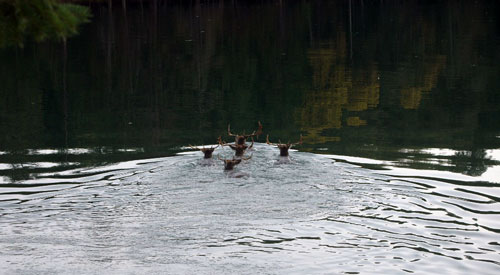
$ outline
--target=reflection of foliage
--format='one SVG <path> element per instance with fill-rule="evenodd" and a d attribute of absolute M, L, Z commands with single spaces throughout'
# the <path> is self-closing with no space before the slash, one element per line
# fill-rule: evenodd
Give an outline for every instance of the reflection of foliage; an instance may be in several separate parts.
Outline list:
<path fill-rule="evenodd" d="M 304 99 L 304 105 L 298 109 L 299 119 L 302 125 L 301 129 L 307 134 L 304 138 L 307 143 L 323 143 L 331 141 L 340 141 L 340 137 L 323 137 L 323 131 L 330 129 L 338 129 L 342 127 L 342 116 L 343 110 L 358 112 L 377 107 L 379 100 L 380 86 L 377 78 L 378 72 L 376 67 L 372 65 L 366 65 L 371 69 L 367 72 L 356 72 L 355 78 L 348 67 L 346 34 L 342 30 L 342 28 L 338 28 L 337 40 L 325 43 L 318 49 L 308 49 L 308 57 L 312 70 L 312 88 Z M 346 118 L 346 126 L 362 126 L 368 123 L 359 116 Z"/>
<path fill-rule="evenodd" d="M 43 41 L 47 39 L 64 39 L 77 33 L 77 29 L 80 24 L 88 21 L 90 14 L 88 8 L 72 4 L 68 4 L 58 3 L 54 0 L 16 0 L 8 1 L 0 0 L 0 47 L 15 45 L 23 46 L 26 39 L 33 39 L 36 41 Z"/>
<path fill-rule="evenodd" d="M 454 170 L 455 169 L 460 172 L 464 173 L 471 176 L 479 176 L 483 174 L 487 170 L 488 166 L 487 167 L 487 162 L 492 160 L 487 155 L 485 149 L 477 149 L 472 151 L 460 151 L 454 154 L 456 155 L 452 158 L 452 162 L 455 166 Z"/>
<path fill-rule="evenodd" d="M 437 55 L 430 60 L 426 60 L 423 64 L 422 71 L 424 72 L 415 73 L 417 72 L 409 73 L 410 77 L 414 75 L 414 81 L 407 81 L 405 85 L 408 86 L 408 83 L 410 83 L 411 87 L 406 87 L 401 89 L 401 104 L 403 108 L 408 109 L 416 109 L 419 107 L 422 97 L 422 93 L 429 92 L 437 85 L 438 77 L 446 62 L 446 57 L 441 55 Z M 405 74 L 409 74 L 406 71 Z"/>
<path fill-rule="evenodd" d="M 369 109 L 374 108 L 379 104 L 380 90 L 380 86 L 378 78 L 378 69 L 375 65 L 371 64 L 365 64 L 365 70 L 358 70 L 354 71 L 353 75 L 353 79 L 352 90 L 349 96 L 348 104 L 346 105 L 346 109 L 350 111 L 364 111 Z"/>
<path fill-rule="evenodd" d="M 15 55 L 12 49 L 0 50 L 0 133 L 0 146 L 21 148 L 60 145 L 64 120 L 68 121 L 69 143 L 75 146 L 113 145 L 148 146 L 170 143 L 175 146 L 198 142 L 214 142 L 213 137 L 223 134 L 228 122 L 238 130 L 253 128 L 257 119 L 263 122 L 265 130 L 283 139 L 303 131 L 305 142 L 329 148 L 337 153 L 392 159 L 389 149 L 403 146 L 451 148 L 458 151 L 476 148 L 498 148 L 500 143 L 491 133 L 498 133 L 500 123 L 499 100 L 499 52 L 488 37 L 497 31 L 497 20 L 460 20 L 467 16 L 467 3 L 441 2 L 431 9 L 417 1 L 401 5 L 365 1 L 365 12 L 353 17 L 353 54 L 351 60 L 345 1 L 290 1 L 301 3 L 283 5 L 248 3 L 233 5 L 215 4 L 186 6 L 173 4 L 156 11 L 150 4 L 144 10 L 132 7 L 124 14 L 121 9 L 108 10 L 105 5 L 95 5 L 96 16 L 83 34 L 67 43 L 68 54 L 66 79 L 68 90 L 66 115 L 62 90 L 63 63 L 59 45 L 49 44 L 27 45 Z M 474 19 L 483 16 L 487 5 L 480 2 L 476 6 Z M 3 8 L 13 8 L 0 0 L 1 14 L 5 15 Z M 37 36 L 25 34 L 20 42 Z M 462 160 L 456 164 L 468 172 Z M 5 27 L 0 32 L 4 37 Z"/>
<path fill-rule="evenodd" d="M 366 121 L 361 119 L 360 118 L 356 116 L 357 117 L 348 117 L 346 120 L 347 125 L 350 126 L 361 126 L 366 125 Z"/>
<path fill-rule="evenodd" d="M 341 107 L 347 103 L 348 90 L 351 90 L 352 84 L 350 75 L 345 68 L 345 38 L 335 43 L 331 43 L 334 47 L 330 48 L 328 47 L 315 50 L 309 50 L 308 55 L 313 70 L 312 89 L 305 99 L 304 105 L 299 111 L 304 130 L 312 130 L 319 127 L 324 128 L 340 128 L 341 124 L 340 120 L 341 116 Z"/>

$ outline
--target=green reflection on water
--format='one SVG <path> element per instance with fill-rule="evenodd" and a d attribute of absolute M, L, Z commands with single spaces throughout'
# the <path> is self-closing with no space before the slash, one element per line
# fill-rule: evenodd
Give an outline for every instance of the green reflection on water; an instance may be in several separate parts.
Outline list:
<path fill-rule="evenodd" d="M 92 23 L 84 26 L 80 35 L 69 40 L 66 46 L 53 42 L 26 45 L 24 49 L 5 49 L 0 52 L 0 118 L 0 150 L 19 153 L 23 162 L 26 148 L 144 148 L 143 156 L 170 155 L 173 148 L 189 144 L 215 143 L 217 137 L 224 134 L 228 123 L 238 132 L 254 130 L 258 119 L 264 123 L 264 133 L 270 133 L 273 139 L 296 140 L 301 132 L 306 143 L 301 149 L 397 161 L 411 167 L 450 170 L 477 176 L 498 162 L 488 158 L 484 150 L 499 148 L 500 121 L 499 43 L 499 17 L 488 11 L 498 9 L 497 2 L 465 3 L 366 3 L 353 5 L 350 15 L 347 2 L 300 1 L 286 4 L 239 2 L 232 4 L 223 3 L 128 6 L 126 10 L 94 6 Z M 443 158 L 444 164 L 429 160 L 430 155 L 402 153 L 403 149 L 419 150 L 426 148 L 451 148 L 457 154 Z M 100 157 L 98 161 L 116 161 L 108 154 Z"/>

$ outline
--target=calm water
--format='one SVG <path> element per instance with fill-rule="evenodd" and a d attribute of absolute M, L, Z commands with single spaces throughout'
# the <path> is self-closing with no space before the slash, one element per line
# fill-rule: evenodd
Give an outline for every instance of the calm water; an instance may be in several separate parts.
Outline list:
<path fill-rule="evenodd" d="M 62 43 L 27 44 L 23 49 L 0 48 L 0 274 L 107 273 L 200 274 L 405 274 L 497 274 L 500 269 L 500 77 L 500 5 L 494 1 L 462 2 L 391 3 L 370 1 L 300 1 L 289 3 L 258 1 L 197 4 L 150 4 L 114 7 L 93 6 L 93 21 L 82 28 L 80 35 Z M 227 124 L 236 132 L 253 132 L 259 120 L 265 129 L 251 153 L 253 157 L 239 165 L 233 173 L 223 172 L 222 160 L 202 161 L 202 152 L 189 150 L 188 144 L 212 145 L 220 134 L 228 143 Z M 277 148 L 264 144 L 266 133 L 273 142 L 304 139 L 288 159 L 279 159 Z M 229 158 L 232 150 L 218 147 L 214 154 Z"/>

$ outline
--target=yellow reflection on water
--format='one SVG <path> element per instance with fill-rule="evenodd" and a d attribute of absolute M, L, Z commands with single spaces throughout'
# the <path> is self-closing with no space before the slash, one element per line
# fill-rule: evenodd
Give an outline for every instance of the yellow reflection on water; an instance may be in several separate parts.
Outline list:
<path fill-rule="evenodd" d="M 369 63 L 359 68 L 351 68 L 350 59 L 348 55 L 346 36 L 340 27 L 337 31 L 336 39 L 323 42 L 317 46 L 309 49 L 307 53 L 308 60 L 312 70 L 312 88 L 307 92 L 301 107 L 297 108 L 295 112 L 300 125 L 301 131 L 305 132 L 304 141 L 313 144 L 335 141 L 340 141 L 340 137 L 325 136 L 325 131 L 329 129 L 339 129 L 346 126 L 351 127 L 360 127 L 368 124 L 361 114 L 353 114 L 378 107 L 380 96 L 380 76 L 379 69 L 376 63 Z M 415 67 L 415 64 L 405 67 L 415 69 L 399 71 L 396 75 L 396 79 L 403 79 L 404 84 L 398 85 L 401 107 L 410 110 L 419 109 L 424 93 L 429 92 L 436 87 L 439 76 L 446 64 L 446 56 L 436 54 L 424 57 Z M 349 111 L 347 118 L 342 116 L 347 114 L 343 111 Z"/>
<path fill-rule="evenodd" d="M 446 56 L 440 55 L 435 55 L 430 61 L 424 62 L 424 69 L 423 73 L 419 72 L 418 71 L 414 73 L 414 77 L 416 80 L 414 86 L 404 87 L 401 90 L 401 97 L 400 101 L 401 105 L 404 109 L 417 109 L 419 106 L 422 99 L 422 94 L 426 92 L 430 92 L 434 87 L 435 89 L 437 83 L 439 74 L 444 67 L 446 62 Z"/>
<path fill-rule="evenodd" d="M 343 123 L 342 114 L 343 110 L 358 112 L 373 108 L 379 104 L 380 88 L 378 68 L 373 64 L 359 72 L 357 70 L 353 81 L 353 71 L 347 66 L 348 56 L 346 36 L 342 29 L 338 29 L 337 40 L 322 43 L 316 48 L 309 49 L 307 55 L 312 71 L 312 89 L 306 93 L 303 105 L 295 111 L 301 126 L 301 130 L 305 132 L 304 141 L 308 143 L 323 143 L 333 141 L 340 141 L 340 137 L 324 136 L 323 132 L 328 129 L 340 129 L 344 124 L 348 126 L 362 126 L 368 123 L 359 116 L 348 116 Z"/>

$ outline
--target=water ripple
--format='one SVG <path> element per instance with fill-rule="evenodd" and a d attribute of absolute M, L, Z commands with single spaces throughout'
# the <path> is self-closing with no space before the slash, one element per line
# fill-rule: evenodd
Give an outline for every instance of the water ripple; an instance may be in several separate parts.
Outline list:
<path fill-rule="evenodd" d="M 32 178 L 0 186 L 0 246 L 3 252 L 0 258 L 11 266 L 7 271 L 26 273 L 42 273 L 62 265 L 72 270 L 81 269 L 83 273 L 118 272 L 126 265 L 133 271 L 170 269 L 174 273 L 183 273 L 189 266 L 206 272 L 231 273 L 234 269 L 267 273 L 324 273 L 325 269 L 347 274 L 394 273 L 434 273 L 437 269 L 456 274 L 480 270 L 485 274 L 494 274 L 498 270 L 500 250 L 498 241 L 500 209 L 497 185 L 420 176 L 405 176 L 372 170 L 319 155 L 294 151 L 287 163 L 279 159 L 277 149 L 259 143 L 255 145 L 253 158 L 240 164 L 235 170 L 248 176 L 241 179 L 225 175 L 220 161 L 202 161 L 200 152 L 187 153 L 172 157 L 124 162 L 100 166 L 74 168 L 57 172 L 43 172 Z M 231 151 L 218 148 L 215 154 L 230 155 Z"/>

